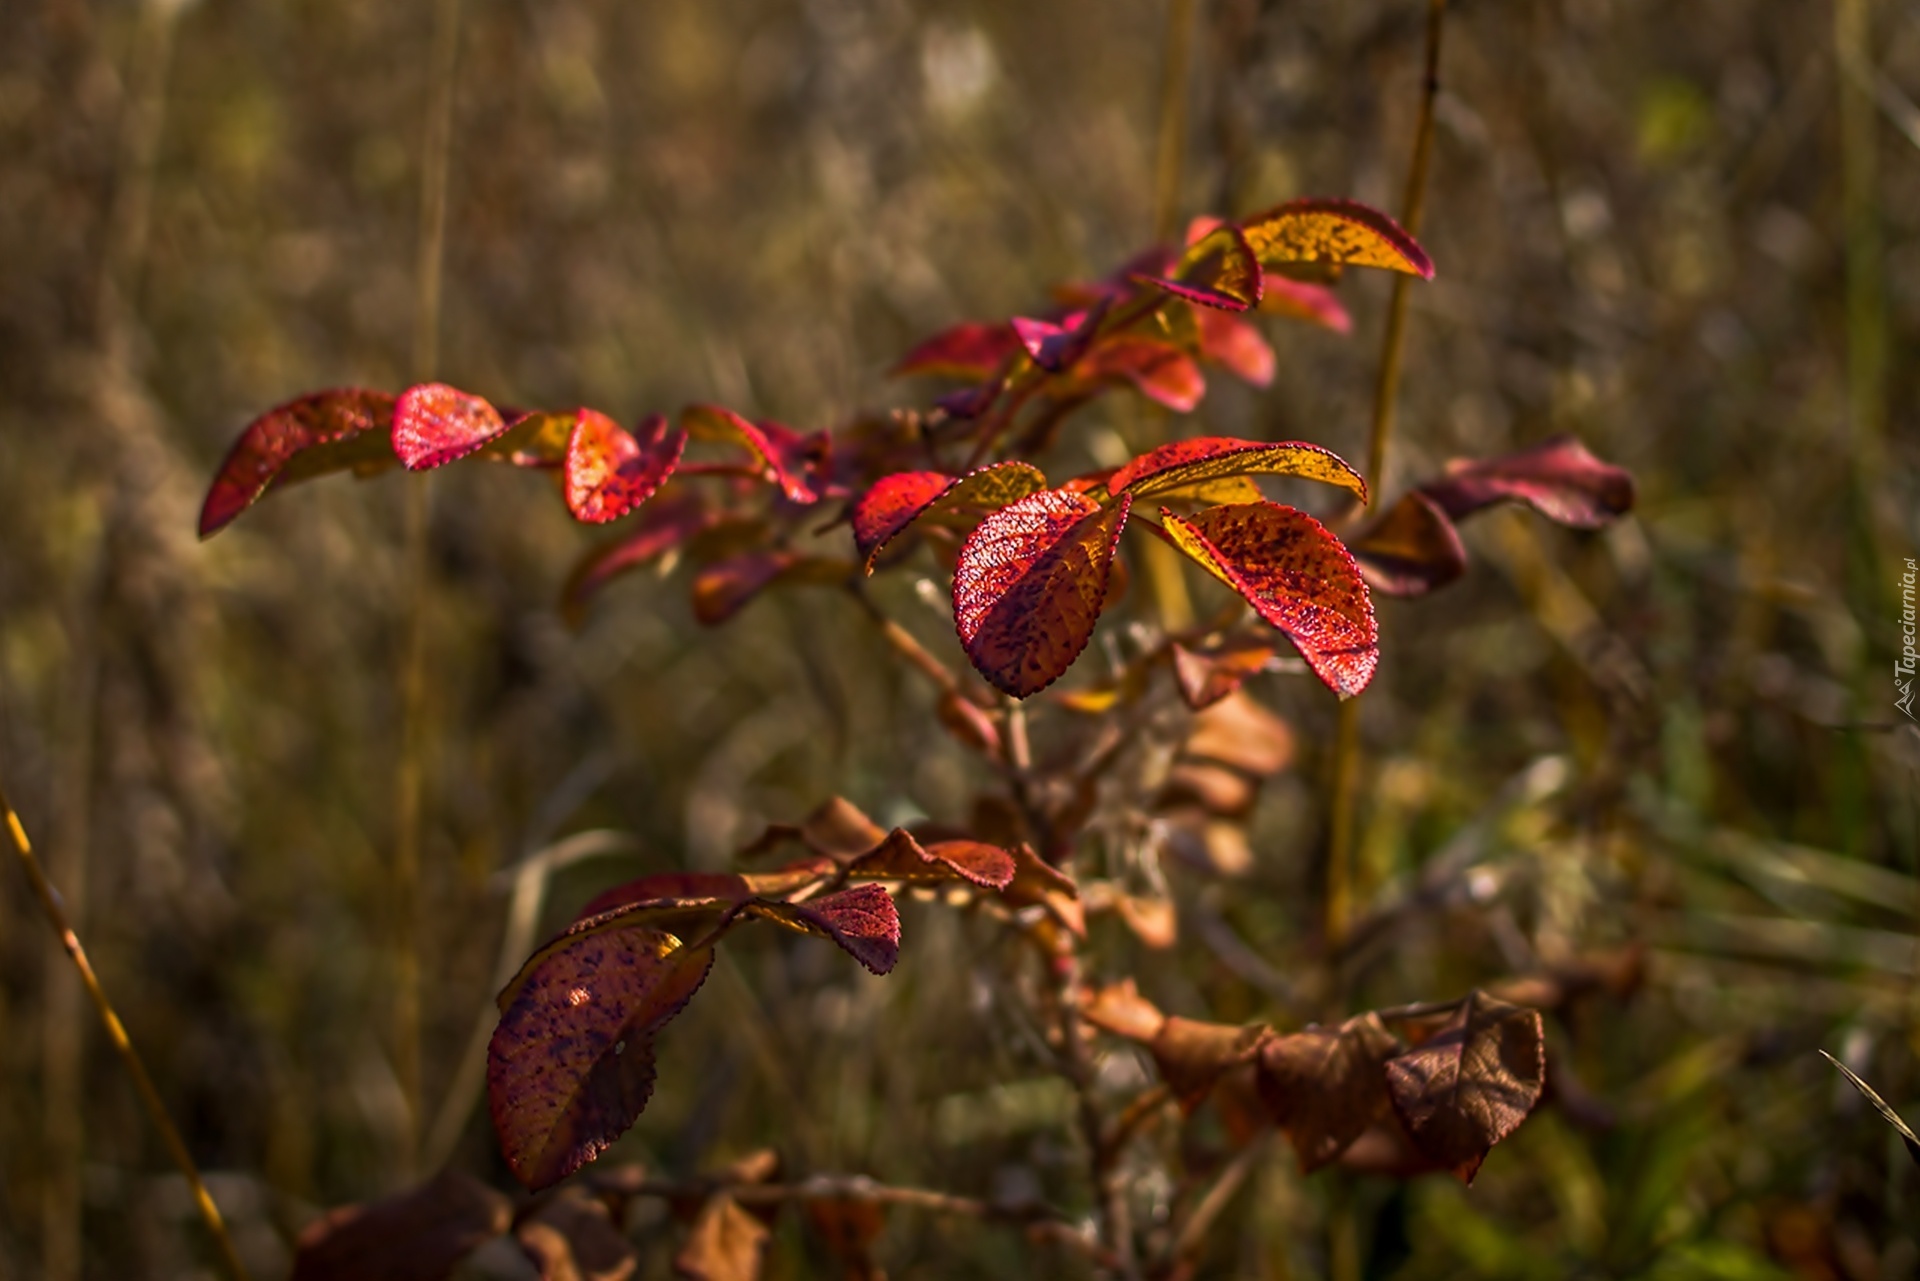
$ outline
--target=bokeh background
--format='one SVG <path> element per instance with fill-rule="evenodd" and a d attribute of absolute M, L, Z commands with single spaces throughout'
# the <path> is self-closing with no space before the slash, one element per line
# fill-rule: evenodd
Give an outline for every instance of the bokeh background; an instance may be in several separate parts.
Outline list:
<path fill-rule="evenodd" d="M 1902 0 L 1459 0 L 1449 16 L 1425 239 L 1440 275 L 1415 293 L 1390 492 L 1443 463 L 1571 431 L 1640 479 L 1637 514 L 1597 537 L 1504 512 L 1470 529 L 1471 576 L 1437 598 L 1382 606 L 1386 661 L 1364 705 L 1359 890 L 1382 893 L 1443 855 L 1471 892 L 1404 922 L 1357 979 L 1357 1006 L 1449 996 L 1549 958 L 1642 947 L 1643 985 L 1581 1006 L 1554 1033 L 1591 1106 L 1548 1106 L 1492 1157 L 1476 1186 L 1298 1174 L 1277 1150 L 1220 1230 L 1212 1275 L 1327 1277 L 1350 1230 L 1364 1277 L 1910 1278 L 1920 1273 L 1920 1170 L 1813 1048 L 1839 1054 L 1900 1107 L 1920 1097 L 1920 736 L 1894 705 L 1901 569 L 1919 553 L 1920 9 Z M 395 1189 L 416 1160 L 393 1034 L 395 785 L 410 588 L 402 479 L 332 480 L 280 493 L 211 543 L 193 537 L 203 485 L 247 419 L 302 390 L 406 384 L 415 358 L 422 150 L 433 97 L 434 6 L 354 0 L 12 0 L 0 10 L 0 769 L 258 1274 L 284 1275 L 291 1234 L 321 1208 Z M 812 429 L 922 398 L 885 369 L 936 327 L 1040 307 L 1049 282 L 1105 272 L 1151 238 L 1167 25 L 1165 0 L 540 0 L 463 0 L 453 97 L 438 375 L 506 404 L 597 405 L 623 419 L 708 399 Z M 618 876 L 719 865 L 761 829 L 843 792 L 882 820 L 963 817 L 978 772 L 928 720 L 929 694 L 830 592 L 775 593 L 717 632 L 693 624 L 681 580 L 626 580 L 570 632 L 553 602 L 588 537 L 535 475 L 474 467 L 433 479 L 423 764 L 421 1118 L 431 1155 L 508 1186 L 461 1064 L 496 983 L 518 867 L 562 836 L 593 831 L 544 884 L 543 929 Z M 914 907 L 901 970 L 871 981 L 826 947 L 746 942 L 666 1040 L 656 1102 L 615 1155 L 679 1175 L 772 1142 L 793 1167 L 1084 1205 L 1060 1094 L 1004 999 L 1020 954 L 983 923 Z M 0 1277 L 209 1276 L 213 1265 L 184 1194 L 16 871 L 0 879 Z M 1418 105 L 1424 6 L 1412 0 L 1199 0 L 1179 212 L 1244 214 L 1298 194 L 1346 195 L 1397 208 Z M 1254 692 L 1294 727 L 1295 766 L 1266 787 L 1235 875 L 1175 875 L 1185 938 L 1168 953 L 1104 932 L 1104 956 L 1181 1014 L 1298 1021 L 1287 986 L 1313 949 L 1332 699 L 1309 680 L 1269 675 Z M 1185 430 L 1313 440 L 1362 458 L 1388 283 L 1352 278 L 1353 336 L 1275 326 L 1280 374 L 1267 392 L 1221 386 Z M 899 1215 L 880 1252 L 895 1277 L 1062 1275 L 1070 1266 L 1004 1232 Z M 1110 396 L 1080 430 L 1139 443 L 1157 421 Z M 833 1274 L 792 1224 L 775 1240 L 773 1275 Z M 642 1220 L 643 1275 L 665 1275 L 677 1228 Z M 907 586 L 886 599 L 937 645 L 940 623 Z"/>

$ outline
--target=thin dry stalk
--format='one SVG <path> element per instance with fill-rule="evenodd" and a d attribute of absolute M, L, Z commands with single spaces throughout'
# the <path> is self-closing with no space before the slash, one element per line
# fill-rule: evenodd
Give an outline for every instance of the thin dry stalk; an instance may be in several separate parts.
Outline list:
<path fill-rule="evenodd" d="M 125 1028 L 95 974 L 80 939 L 70 923 L 58 892 L 53 888 L 36 857 L 20 817 L 0 787 L 0 804 L 11 842 L 46 917 L 79 976 L 152 1121 L 189 1186 L 193 1199 L 231 1275 L 240 1281 L 248 1281 L 248 1273 L 237 1254 L 220 1213 Z"/>

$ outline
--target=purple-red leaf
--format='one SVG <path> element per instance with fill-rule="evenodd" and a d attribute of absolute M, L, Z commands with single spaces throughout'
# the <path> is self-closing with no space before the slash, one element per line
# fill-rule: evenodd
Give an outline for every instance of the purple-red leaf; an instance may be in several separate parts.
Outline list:
<path fill-rule="evenodd" d="M 1396 596 L 1418 596 L 1451 583 L 1465 572 L 1467 555 L 1455 525 L 1437 505 L 1419 491 L 1411 491 L 1347 543 L 1372 589 Z"/>
<path fill-rule="evenodd" d="M 1131 383 L 1142 394 L 1176 413 L 1188 413 L 1198 406 L 1206 391 L 1205 379 L 1195 361 L 1178 346 L 1155 339 L 1128 335 L 1100 343 L 1077 372 L 1079 378 L 1091 381 L 1120 379 Z"/>
<path fill-rule="evenodd" d="M 696 535 L 725 521 L 724 514 L 708 507 L 697 495 L 685 492 L 661 497 L 649 504 L 630 535 L 594 548 L 576 564 L 561 594 L 561 609 L 569 623 L 577 625 L 591 600 L 614 578 L 633 571 L 677 549 Z"/>
<path fill-rule="evenodd" d="M 745 877 L 736 873 L 672 871 L 645 875 L 606 890 L 588 902 L 576 915 L 575 920 L 582 921 L 631 905 L 664 901 L 717 900 L 729 903 L 743 901 L 754 894 Z"/>
<path fill-rule="evenodd" d="M 389 431 L 396 398 L 387 393 L 363 389 L 342 389 L 315 393 L 274 408 L 247 425 L 221 465 L 205 499 L 198 523 L 198 533 L 203 539 L 221 530 L 270 489 L 346 468 L 365 474 L 395 463 Z"/>
<path fill-rule="evenodd" d="M 1107 507 L 1083 495 L 1046 489 L 987 517 L 962 546 L 955 572 L 953 595 L 957 633 L 973 665 L 996 687 L 1015 697 L 1027 697 L 1059 678 L 1087 644 L 1105 600 L 1113 554 L 1131 506 L 1131 495 Z"/>
<path fill-rule="evenodd" d="M 769 480 L 791 501 L 809 505 L 821 497 L 810 482 L 813 475 L 824 467 L 830 445 L 825 433 L 802 434 L 775 422 L 755 423 L 732 411 L 715 405 L 695 404 L 682 413 L 682 427 L 695 438 L 737 444 L 746 449 Z"/>
<path fill-rule="evenodd" d="M 1271 273 L 1267 278 L 1259 310 L 1264 313 L 1286 316 L 1344 335 L 1351 332 L 1352 322 L 1350 316 L 1333 291 L 1322 285 L 1294 280 Z"/>
<path fill-rule="evenodd" d="M 512 1221 L 512 1208 L 506 1197 L 465 1174 L 448 1169 L 426 1184 L 382 1200 L 336 1208 L 302 1230 L 297 1241 L 291 1281 L 443 1281 L 470 1251 L 507 1231 Z"/>
<path fill-rule="evenodd" d="M 1305 199 L 1289 202 L 1240 223 L 1243 233 L 1262 266 L 1298 262 L 1375 267 L 1406 273 L 1429 279 L 1434 275 L 1431 260 L 1417 242 L 1389 216 L 1360 202 L 1341 199 Z"/>
<path fill-rule="evenodd" d="M 579 933 L 546 950 L 523 978 L 489 1045 L 488 1084 L 491 1115 L 507 1164 L 522 1183 L 535 1190 L 555 1183 L 597 1156 L 635 1122 L 650 1096 L 655 1076 L 653 1036 L 683 1008 L 707 976 L 713 957 L 711 946 L 685 946 L 676 936 L 631 919 L 609 927 Z"/>
<path fill-rule="evenodd" d="M 578 521 L 599 524 L 618 519 L 650 497 L 673 472 L 686 445 L 686 432 L 670 428 L 663 415 L 651 415 L 641 424 L 637 437 L 594 409 L 580 409 L 567 445 L 564 480 L 566 505 Z"/>
<path fill-rule="evenodd" d="M 1022 350 L 1022 342 L 1011 325 L 968 322 L 953 326 L 918 345 L 890 371 L 895 376 L 934 375 L 979 380 L 993 374 L 1010 358 Z"/>
<path fill-rule="evenodd" d="M 1415 1147 L 1426 1157 L 1452 1170 L 1464 1182 L 1470 1182 L 1490 1148 L 1516 1129 L 1540 1098 L 1545 1081 L 1545 1043 L 1540 1013 L 1519 1007 L 1475 991 L 1442 1032 L 1386 1064 L 1386 1081 L 1392 1101 Z"/>
<path fill-rule="evenodd" d="M 900 924 L 893 898 L 879 885 L 864 885 L 830 896 L 797 903 L 758 898 L 740 905 L 739 913 L 770 920 L 796 931 L 830 939 L 875 975 L 885 975 L 895 966 L 899 955 Z"/>
<path fill-rule="evenodd" d="M 1139 456 L 1115 472 L 1107 481 L 1111 492 L 1128 491 L 1141 500 L 1163 497 L 1221 478 L 1259 474 L 1291 475 L 1339 486 L 1365 500 L 1368 491 L 1363 479 L 1338 454 L 1307 442 L 1261 442 L 1219 437 L 1200 437 L 1168 443 Z"/>
<path fill-rule="evenodd" d="M 466 457 L 506 432 L 508 426 L 494 406 L 482 398 L 441 383 L 411 386 L 397 399 L 392 418 L 392 445 L 395 453 L 408 470 L 429 470 Z"/>
<path fill-rule="evenodd" d="M 1251 246 L 1240 229 L 1230 224 L 1220 224 L 1192 243 L 1168 277 L 1143 273 L 1135 278 L 1203 306 L 1238 312 L 1259 304 L 1262 296 L 1262 270 Z"/>
<path fill-rule="evenodd" d="M 1091 346 L 1112 300 L 1103 296 L 1089 309 L 1068 314 L 1059 323 L 1016 316 L 1010 324 L 1018 340 L 1037 365 L 1051 373 L 1063 372 L 1077 363 Z"/>
<path fill-rule="evenodd" d="M 768 587 L 780 583 L 831 583 L 845 580 L 853 568 L 841 560 L 809 556 L 784 549 L 764 549 L 740 553 L 705 566 L 695 575 L 691 588 L 694 616 L 702 625 L 715 626 L 727 620 Z"/>
<path fill-rule="evenodd" d="M 1217 310 L 1200 310 L 1196 315 L 1199 332 L 1199 353 L 1203 359 L 1224 367 L 1249 385 L 1264 388 L 1271 384 L 1276 368 L 1275 353 L 1257 328 L 1238 317 Z"/>
<path fill-rule="evenodd" d="M 1046 487 L 1044 475 L 1027 463 L 1012 460 L 980 468 L 961 478 L 930 471 L 897 473 L 880 479 L 852 506 L 851 519 L 857 548 L 870 575 L 876 558 L 889 542 L 927 513 L 977 514 L 1001 508 Z"/>
<path fill-rule="evenodd" d="M 1291 640 L 1317 676 L 1343 697 L 1360 693 L 1371 679 L 1378 662 L 1378 632 L 1368 590 L 1350 551 L 1317 521 L 1295 509 L 1269 502 L 1213 507 L 1186 519 L 1162 508 L 1166 530 L 1180 548 L 1244 597 L 1258 612 Z"/>
<path fill-rule="evenodd" d="M 1454 461 L 1443 479 L 1421 487 L 1421 491 L 1454 521 L 1501 500 L 1521 501 L 1558 523 L 1589 529 L 1602 527 L 1632 508 L 1636 490 L 1631 473 L 1596 459 L 1576 438 L 1560 435 L 1531 448 L 1490 459 Z"/>

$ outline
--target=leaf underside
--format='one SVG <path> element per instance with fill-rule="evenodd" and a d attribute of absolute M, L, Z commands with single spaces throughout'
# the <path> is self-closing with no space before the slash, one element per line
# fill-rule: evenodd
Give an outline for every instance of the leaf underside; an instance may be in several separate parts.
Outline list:
<path fill-rule="evenodd" d="M 1371 588 L 1395 596 L 1418 596 L 1447 585 L 1463 575 L 1467 562 L 1466 551 L 1454 523 L 1433 501 L 1417 490 L 1405 495 L 1376 520 L 1347 542 Z"/>
<path fill-rule="evenodd" d="M 225 527 L 270 489 L 339 470 L 373 471 L 396 463 L 390 436 L 395 396 L 367 389 L 339 389 L 310 394 L 274 408 L 254 420 L 243 431 L 220 466 L 206 496 L 198 523 L 198 534 L 205 539 Z"/>
<path fill-rule="evenodd" d="M 1562 435 L 1517 452 L 1486 460 L 1454 462 L 1443 478 L 1420 489 L 1446 515 L 1456 521 L 1491 504 L 1506 501 L 1521 501 L 1554 521 L 1578 528 L 1599 529 L 1632 508 L 1635 498 L 1635 486 L 1630 472 L 1598 460 L 1575 437 Z"/>

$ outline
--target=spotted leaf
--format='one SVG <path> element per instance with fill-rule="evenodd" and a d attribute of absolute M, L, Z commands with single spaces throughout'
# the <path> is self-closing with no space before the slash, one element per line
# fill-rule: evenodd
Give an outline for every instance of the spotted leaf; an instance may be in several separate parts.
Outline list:
<path fill-rule="evenodd" d="M 1322 447 L 1304 442 L 1269 443 L 1218 437 L 1200 437 L 1168 443 L 1134 459 L 1110 476 L 1107 484 L 1112 492 L 1128 491 L 1141 500 L 1157 498 L 1225 477 L 1265 474 L 1297 476 L 1339 486 L 1365 500 L 1367 489 L 1364 480 L 1338 455 Z"/>
<path fill-rule="evenodd" d="M 1190 302 L 1227 311 L 1243 311 L 1260 303 L 1262 295 L 1262 270 L 1250 244 L 1239 228 L 1224 223 L 1207 232 L 1189 247 L 1168 277 L 1141 273 L 1136 279 L 1167 291 Z"/>
<path fill-rule="evenodd" d="M 1020 461 L 1008 461 L 977 469 L 962 478 L 931 471 L 897 473 L 878 480 L 855 504 L 850 515 L 857 548 L 870 575 L 876 559 L 888 543 L 924 516 L 975 516 L 1001 508 L 1044 488 L 1046 479 L 1035 467 Z"/>
<path fill-rule="evenodd" d="M 564 467 L 564 489 L 567 506 L 578 521 L 602 524 L 619 518 L 649 498 L 674 470 L 686 445 L 686 433 L 670 427 L 662 415 L 651 415 L 641 425 L 637 435 L 626 430 L 598 411 L 579 409 L 568 443 Z"/>
<path fill-rule="evenodd" d="M 410 387 L 397 399 L 392 418 L 392 445 L 395 453 L 408 470 L 430 470 L 468 456 L 506 432 L 507 424 L 491 402 L 444 384 L 432 383 Z"/>
<path fill-rule="evenodd" d="M 1240 223 L 1248 244 L 1263 267 L 1298 262 L 1382 268 L 1430 279 L 1434 273 L 1431 261 L 1419 244 L 1388 215 L 1356 201 L 1337 199 L 1300 199 L 1283 204 Z"/>

